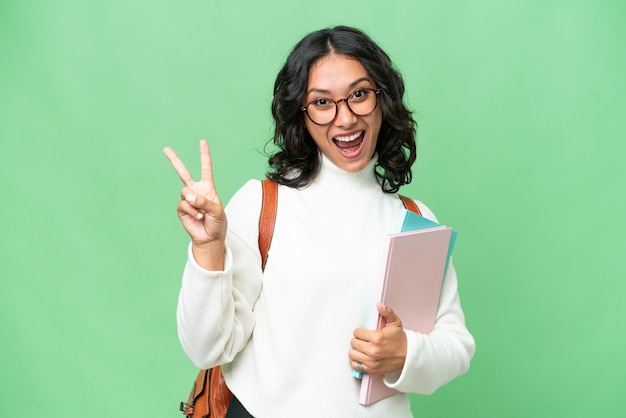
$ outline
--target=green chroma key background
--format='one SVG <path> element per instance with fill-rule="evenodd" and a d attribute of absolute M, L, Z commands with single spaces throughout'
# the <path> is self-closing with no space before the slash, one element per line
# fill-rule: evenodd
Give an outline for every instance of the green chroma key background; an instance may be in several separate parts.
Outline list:
<path fill-rule="evenodd" d="M 127 0 L 96 2 L 64 0 L 29 2 L 9 0 L 0 5 L 0 345 L 1 417 L 178 417 L 177 405 L 187 394 L 196 372 L 179 347 L 175 326 L 175 305 L 188 240 L 174 213 L 181 184 L 160 150 L 170 144 L 198 174 L 197 140 L 206 138 L 212 147 L 217 185 L 225 203 L 248 178 L 262 178 L 266 163 L 262 150 L 273 129 L 269 110 L 275 76 L 294 43 L 311 30 L 343 23 L 363 28 L 389 53 L 406 80 L 406 99 L 418 122 L 419 155 L 413 183 L 401 192 L 427 202 L 443 222 L 459 231 L 455 259 L 468 326 L 477 340 L 477 353 L 468 373 L 429 396 L 410 396 L 415 417 L 626 417 L 625 250 L 624 198 L 626 139 L 626 3 L 619 1 L 346 1 L 322 0 L 315 2 L 194 0 L 176 3 Z"/>

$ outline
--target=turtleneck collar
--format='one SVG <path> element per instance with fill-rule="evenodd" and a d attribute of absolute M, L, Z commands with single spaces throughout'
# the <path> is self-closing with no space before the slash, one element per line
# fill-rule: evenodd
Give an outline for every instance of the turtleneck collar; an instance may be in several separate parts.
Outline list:
<path fill-rule="evenodd" d="M 357 172 L 348 172 L 337 166 L 322 153 L 320 153 L 321 159 L 320 170 L 310 186 L 316 186 L 341 190 L 350 190 L 354 191 L 361 190 L 368 190 L 375 189 L 380 190 L 380 185 L 375 175 L 374 169 L 379 156 L 375 153 L 373 157 L 363 169 Z"/>

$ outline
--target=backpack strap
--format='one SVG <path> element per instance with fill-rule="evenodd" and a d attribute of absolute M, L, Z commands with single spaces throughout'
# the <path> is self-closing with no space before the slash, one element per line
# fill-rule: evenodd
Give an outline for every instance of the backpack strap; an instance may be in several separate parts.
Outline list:
<path fill-rule="evenodd" d="M 415 213 L 421 216 L 421 212 L 418 207 L 414 200 L 402 195 L 398 195 L 402 201 L 406 209 Z"/>
<path fill-rule="evenodd" d="M 268 179 L 264 179 L 262 182 L 262 204 L 259 222 L 259 233 L 258 244 L 261 255 L 262 267 L 264 271 L 267 260 L 268 254 L 274 231 L 277 208 L 277 199 L 278 187 L 277 183 Z"/>

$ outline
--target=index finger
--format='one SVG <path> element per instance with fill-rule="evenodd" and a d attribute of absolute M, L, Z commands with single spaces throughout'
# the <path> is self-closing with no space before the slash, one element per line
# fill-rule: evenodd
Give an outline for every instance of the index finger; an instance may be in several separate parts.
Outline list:
<path fill-rule="evenodd" d="M 369 342 L 373 341 L 376 337 L 376 334 L 380 331 L 376 330 L 372 330 L 365 328 L 361 327 L 354 329 L 353 334 L 354 338 L 361 341 Z M 354 340 L 353 341 L 353 346 L 354 344 Z"/>
<path fill-rule="evenodd" d="M 163 152 L 168 159 L 178 175 L 185 185 L 189 187 L 193 184 L 193 179 L 190 173 L 182 161 L 173 150 L 173 149 L 169 147 L 164 147 Z"/>

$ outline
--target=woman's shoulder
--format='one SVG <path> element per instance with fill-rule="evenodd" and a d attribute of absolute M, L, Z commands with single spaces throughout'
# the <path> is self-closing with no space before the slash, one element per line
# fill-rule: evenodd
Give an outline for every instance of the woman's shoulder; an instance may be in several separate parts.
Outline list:
<path fill-rule="evenodd" d="M 260 193 L 261 187 L 261 180 L 255 179 L 250 179 L 244 183 L 235 193 L 233 197 L 237 196 L 238 195 L 242 195 L 253 194 L 257 192 Z"/>
<path fill-rule="evenodd" d="M 256 179 L 249 180 L 234 193 L 225 208 L 229 221 L 231 219 L 243 217 L 248 218 L 255 214 L 259 214 L 262 202 L 262 190 L 261 181 Z"/>

